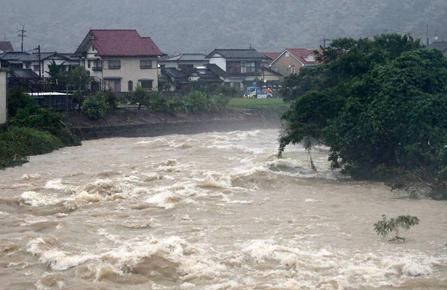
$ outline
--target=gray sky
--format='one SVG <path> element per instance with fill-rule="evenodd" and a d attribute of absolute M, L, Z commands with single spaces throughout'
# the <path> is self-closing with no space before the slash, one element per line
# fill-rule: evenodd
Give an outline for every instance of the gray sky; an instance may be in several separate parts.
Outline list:
<path fill-rule="evenodd" d="M 141 34 L 152 37 L 162 50 L 169 53 L 180 52 L 208 52 L 215 47 L 229 47 L 242 48 L 251 45 L 260 50 L 276 51 L 288 47 L 318 47 L 324 37 L 331 38 L 346 36 L 360 37 L 390 31 L 409 33 L 419 37 L 425 37 L 426 24 L 430 24 L 430 36 L 447 37 L 444 29 L 447 25 L 447 1 L 443 0 L 317 0 L 310 1 L 299 0 L 118 0 L 0 0 L 0 38 L 11 40 L 17 50 L 21 46 L 16 33 L 21 24 L 25 25 L 27 36 L 25 40 L 25 48 L 30 49 L 40 43 L 45 50 L 73 52 L 90 28 L 136 28 Z"/>

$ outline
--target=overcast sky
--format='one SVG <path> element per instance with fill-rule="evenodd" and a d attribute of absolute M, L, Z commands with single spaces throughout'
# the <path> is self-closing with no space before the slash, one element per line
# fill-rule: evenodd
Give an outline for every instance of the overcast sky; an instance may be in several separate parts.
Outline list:
<path fill-rule="evenodd" d="M 278 51 L 286 47 L 303 47 L 314 48 L 320 46 L 322 38 L 332 38 L 345 36 L 360 37 L 391 31 L 406 33 L 425 38 L 426 25 L 429 24 L 429 36 L 447 37 L 445 30 L 447 22 L 447 0 L 278 0 L 274 1 L 268 0 L 0 0 L 0 38 L 11 40 L 16 48 L 21 48 L 17 32 L 22 23 L 26 28 L 25 48 L 29 49 L 41 44 L 45 51 L 73 52 L 90 28 L 135 28 L 145 36 L 151 36 L 162 50 L 167 53 L 182 52 L 207 52 L 216 47 L 224 47 L 247 48 L 251 45 L 260 50 Z"/>

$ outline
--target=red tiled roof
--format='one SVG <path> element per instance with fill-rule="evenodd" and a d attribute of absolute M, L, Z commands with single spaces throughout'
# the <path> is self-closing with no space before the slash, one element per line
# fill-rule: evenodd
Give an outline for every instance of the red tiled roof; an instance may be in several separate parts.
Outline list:
<path fill-rule="evenodd" d="M 0 51 L 5 51 L 3 52 L 10 51 L 14 51 L 13 47 L 11 43 L 12 42 L 6 41 L 0 41 Z"/>
<path fill-rule="evenodd" d="M 304 64 L 307 65 L 317 64 L 319 63 L 317 59 L 316 58 L 315 51 L 314 49 L 300 48 L 287 48 L 286 51 L 287 51 L 293 55 Z"/>
<path fill-rule="evenodd" d="M 272 60 L 270 61 L 276 60 L 281 54 L 281 52 L 263 52 L 264 56 L 265 56 L 270 59 Z"/>
<path fill-rule="evenodd" d="M 98 51 L 99 55 L 106 56 L 160 56 L 163 54 L 150 37 L 141 37 L 136 30 L 90 30 L 89 35 L 92 39 L 92 43 L 95 49 Z"/>

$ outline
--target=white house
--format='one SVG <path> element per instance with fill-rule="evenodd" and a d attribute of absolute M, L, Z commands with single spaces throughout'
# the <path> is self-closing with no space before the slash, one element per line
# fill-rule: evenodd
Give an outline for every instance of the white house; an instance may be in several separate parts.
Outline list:
<path fill-rule="evenodd" d="M 150 37 L 143 37 L 135 30 L 90 30 L 78 48 L 75 54 L 81 57 L 81 63 L 90 73 L 90 74 L 99 85 L 101 89 L 116 92 L 131 92 L 139 85 L 146 90 L 158 90 L 158 58 L 163 54 Z"/>

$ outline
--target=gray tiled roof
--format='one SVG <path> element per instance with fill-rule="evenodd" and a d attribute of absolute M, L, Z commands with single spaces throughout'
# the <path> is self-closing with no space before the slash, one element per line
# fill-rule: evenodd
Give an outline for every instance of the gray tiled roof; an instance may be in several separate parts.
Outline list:
<path fill-rule="evenodd" d="M 167 61 L 208 61 L 205 54 L 197 53 L 181 53 L 183 54 L 178 54 L 173 56 L 169 56 L 162 60 Z"/>
<path fill-rule="evenodd" d="M 242 59 L 261 60 L 265 58 L 264 54 L 259 53 L 256 49 L 216 49 L 210 53 L 207 57 L 209 58 L 213 56 L 215 54 L 219 54 L 223 56 L 224 58 L 229 59 Z"/>

